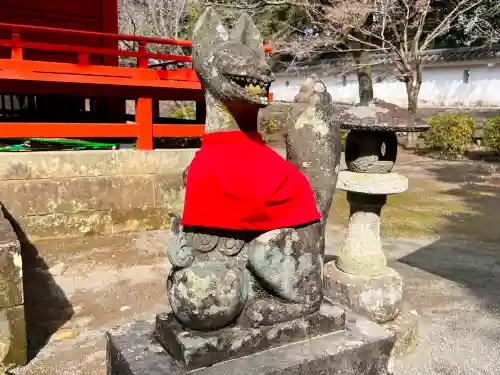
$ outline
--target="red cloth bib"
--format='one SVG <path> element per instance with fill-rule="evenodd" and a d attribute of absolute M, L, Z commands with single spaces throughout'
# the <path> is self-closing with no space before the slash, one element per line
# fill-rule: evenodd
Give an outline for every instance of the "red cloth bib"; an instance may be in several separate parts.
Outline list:
<path fill-rule="evenodd" d="M 281 228 L 298 226 L 321 220 L 316 204 L 314 195 L 308 180 L 295 166 L 288 162 L 264 143 L 258 132 L 246 133 L 239 131 L 205 133 L 201 149 L 196 154 L 188 170 L 184 209 L 181 223 L 186 226 L 195 226 L 241 230 L 267 231 Z"/>

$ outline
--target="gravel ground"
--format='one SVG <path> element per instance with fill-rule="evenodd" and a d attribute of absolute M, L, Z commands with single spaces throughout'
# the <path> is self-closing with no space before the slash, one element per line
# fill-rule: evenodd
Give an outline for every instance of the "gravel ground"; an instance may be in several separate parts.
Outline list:
<path fill-rule="evenodd" d="M 432 181 L 441 183 L 444 192 L 437 199 L 459 200 L 464 212 L 444 212 L 439 228 L 414 238 L 397 238 L 397 233 L 383 240 L 389 263 L 405 277 L 405 302 L 419 312 L 421 341 L 416 350 L 396 363 L 395 375 L 498 375 L 500 362 L 500 250 L 498 244 L 500 224 L 498 188 L 500 180 L 494 166 L 469 162 L 453 163 L 438 161 L 402 154 L 398 170 L 410 177 L 410 181 Z M 33 359 L 27 366 L 11 371 L 17 375 L 105 375 L 104 331 L 135 319 L 151 319 L 157 313 L 168 309 L 165 291 L 165 279 L 169 267 L 165 262 L 166 230 L 143 233 L 95 238 L 38 241 L 31 250 L 38 253 L 41 258 L 26 267 L 26 308 Z M 330 225 L 328 251 L 334 255 L 342 239 L 342 225 Z M 423 194 L 424 200 L 414 204 L 413 211 L 423 215 L 422 222 L 432 219 L 435 211 L 423 212 L 423 204 L 434 197 Z"/>
<path fill-rule="evenodd" d="M 397 361 L 395 374 L 408 375 L 497 375 L 500 355 L 500 258 L 497 244 L 448 239 L 420 240 L 391 239 L 383 241 L 391 266 L 401 272 L 405 281 L 405 298 L 420 314 L 421 341 L 419 347 L 411 354 Z M 168 309 L 164 288 L 164 280 L 168 267 L 164 261 L 165 242 L 168 236 L 168 232 L 159 231 L 109 238 L 97 238 L 72 245 L 59 241 L 45 241 L 39 245 L 40 252 L 51 246 L 52 252 L 48 263 L 52 270 L 55 283 L 64 291 L 64 296 L 52 287 L 48 292 L 69 300 L 75 314 L 53 334 L 51 339 L 26 367 L 14 370 L 11 374 L 38 375 L 105 375 L 104 331 L 134 319 L 150 319 L 157 313 Z M 35 335 L 43 331 L 50 321 L 35 321 Z M 338 248 L 339 236 L 334 234 L 329 242 L 331 251 Z"/>

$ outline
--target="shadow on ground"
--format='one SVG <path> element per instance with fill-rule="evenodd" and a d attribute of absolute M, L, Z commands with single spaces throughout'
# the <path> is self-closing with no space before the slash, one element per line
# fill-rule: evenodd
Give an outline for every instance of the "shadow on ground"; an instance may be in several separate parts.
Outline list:
<path fill-rule="evenodd" d="M 500 249 L 498 245 L 500 238 L 500 168 L 499 164 L 465 161 L 463 162 L 448 162 L 437 164 L 428 170 L 436 180 L 455 187 L 447 190 L 446 194 L 458 197 L 467 209 L 461 212 L 450 212 L 440 230 L 442 236 L 433 243 L 399 259 L 399 262 L 415 267 L 457 283 L 469 289 L 478 299 L 481 305 L 491 312 L 500 313 Z"/>
<path fill-rule="evenodd" d="M 19 224 L 11 214 L 3 207 L 4 216 L 9 220 L 17 235 L 21 245 L 22 258 L 23 264 L 23 280 L 25 315 L 27 328 L 28 346 L 28 360 L 33 359 L 46 344 L 52 335 L 73 316 L 74 311 L 72 306 L 62 289 L 58 286 L 50 272 L 48 266 L 34 244 L 30 242 L 27 236 Z"/>

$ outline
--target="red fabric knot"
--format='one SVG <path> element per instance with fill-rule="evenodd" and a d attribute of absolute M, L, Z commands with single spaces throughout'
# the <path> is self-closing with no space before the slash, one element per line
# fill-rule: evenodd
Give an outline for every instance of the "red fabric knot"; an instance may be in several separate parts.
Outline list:
<path fill-rule="evenodd" d="M 299 226 L 321 220 L 312 189 L 308 180 L 295 166 L 285 160 L 263 142 L 261 135 L 257 132 L 228 131 L 204 134 L 201 148 L 196 154 L 188 170 L 187 182 L 182 224 L 186 226 L 196 226 L 236 230 L 245 230 L 266 231 L 282 228 Z"/>

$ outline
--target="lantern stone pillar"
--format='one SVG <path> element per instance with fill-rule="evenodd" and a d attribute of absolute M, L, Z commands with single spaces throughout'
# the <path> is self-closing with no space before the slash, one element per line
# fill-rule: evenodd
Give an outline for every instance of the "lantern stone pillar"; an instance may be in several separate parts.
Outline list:
<path fill-rule="evenodd" d="M 343 128 L 351 130 L 346 139 L 345 157 L 348 170 L 339 172 L 337 188 L 346 192 L 350 208 L 349 222 L 346 237 L 335 261 L 328 263 L 325 267 L 325 294 L 329 300 L 338 301 L 355 311 L 379 323 L 395 322 L 401 312 L 403 304 L 403 281 L 401 275 L 395 270 L 387 266 L 387 260 L 382 247 L 380 236 L 380 216 L 388 195 L 402 193 L 408 189 L 408 179 L 404 176 L 391 172 L 396 160 L 398 147 L 396 132 L 419 132 L 427 130 L 428 126 L 424 121 L 414 117 L 407 111 L 392 104 L 376 99 L 367 104 L 362 104 L 346 110 L 338 117 Z"/>

